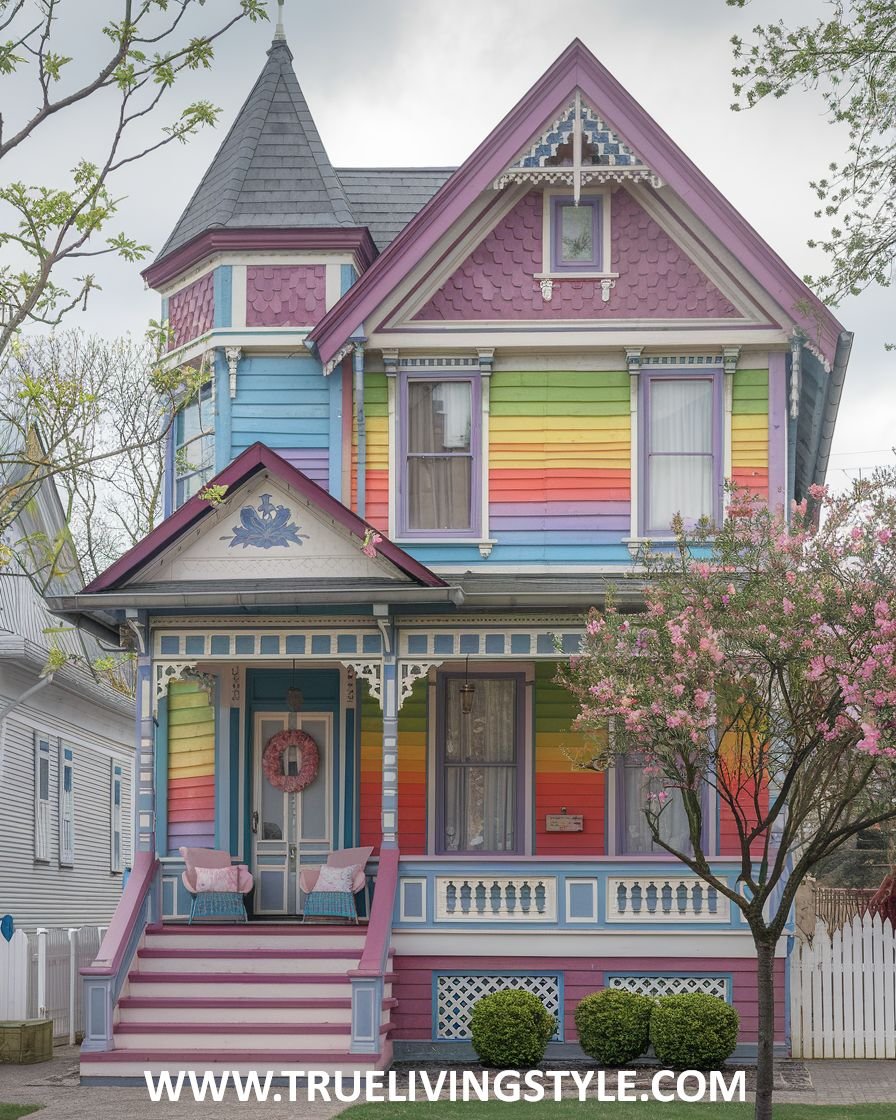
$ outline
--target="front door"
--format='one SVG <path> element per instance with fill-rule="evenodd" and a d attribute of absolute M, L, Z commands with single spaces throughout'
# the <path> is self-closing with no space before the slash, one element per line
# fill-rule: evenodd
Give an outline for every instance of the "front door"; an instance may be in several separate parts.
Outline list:
<path fill-rule="evenodd" d="M 300 913 L 301 901 L 298 879 L 301 867 L 320 863 L 329 849 L 331 836 L 329 775 L 331 770 L 332 738 L 332 713 L 303 712 L 296 713 L 255 713 L 253 728 L 254 789 L 253 828 L 255 881 L 254 910 L 259 915 L 294 915 Z M 265 746 L 273 735 L 287 729 L 302 730 L 317 742 L 319 757 L 318 777 L 302 791 L 291 793 L 279 790 L 266 778 L 262 762 Z M 284 773 L 296 775 L 302 762 L 298 752 L 292 748 L 282 756 Z"/>

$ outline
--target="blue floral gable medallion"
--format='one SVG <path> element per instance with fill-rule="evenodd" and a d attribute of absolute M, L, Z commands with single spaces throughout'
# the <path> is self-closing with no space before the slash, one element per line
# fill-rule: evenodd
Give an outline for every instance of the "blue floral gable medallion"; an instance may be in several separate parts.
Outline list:
<path fill-rule="evenodd" d="M 294 544 L 300 545 L 309 538 L 307 534 L 300 533 L 300 526 L 291 520 L 291 510 L 283 505 L 274 505 L 271 494 L 263 494 L 257 507 L 245 506 L 239 511 L 240 524 L 232 527 L 232 534 L 229 540 L 229 547 L 255 547 L 265 549 L 276 547 L 288 547 Z M 227 540 L 226 536 L 221 540 Z"/>

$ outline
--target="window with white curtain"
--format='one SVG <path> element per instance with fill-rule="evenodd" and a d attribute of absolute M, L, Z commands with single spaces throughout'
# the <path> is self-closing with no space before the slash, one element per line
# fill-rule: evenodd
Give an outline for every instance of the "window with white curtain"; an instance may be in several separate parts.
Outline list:
<path fill-rule="evenodd" d="M 645 504 L 643 528 L 646 533 L 669 533 L 674 516 L 680 513 L 686 525 L 693 525 L 702 518 L 716 519 L 719 511 L 720 479 L 720 452 L 717 433 L 718 379 L 710 375 L 701 377 L 655 376 L 646 378 L 644 403 L 646 407 L 646 477 L 643 489 Z"/>
<path fill-rule="evenodd" d="M 438 721 L 442 737 L 439 773 L 441 808 L 439 850 L 446 853 L 482 854 L 520 851 L 522 842 L 518 821 L 520 758 L 518 703 L 520 685 L 516 677 L 499 678 L 469 677 L 474 689 L 470 711 L 464 713 L 461 690 L 465 678 L 444 677 L 442 720 Z"/>
<path fill-rule="evenodd" d="M 668 788 L 660 778 L 644 774 L 642 761 L 634 756 L 618 760 L 617 767 L 620 825 L 621 854 L 632 855 L 668 852 L 654 840 L 645 812 L 648 803 L 653 810 L 660 809 L 660 803 L 654 799 L 662 790 L 668 794 L 659 817 L 659 834 L 668 843 L 679 851 L 688 852 L 691 848 L 688 820 L 680 790 Z"/>
<path fill-rule="evenodd" d="M 58 811 L 59 849 L 59 863 L 63 866 L 73 866 L 75 862 L 74 773 L 74 748 L 61 743 L 59 750 L 59 788 Z"/>
<path fill-rule="evenodd" d="M 478 454 L 474 417 L 479 387 L 469 378 L 434 380 L 410 378 L 405 382 L 402 415 L 404 460 L 399 485 L 401 533 L 407 535 L 468 535 L 477 531 L 473 494 Z"/>
<path fill-rule="evenodd" d="M 34 741 L 34 860 L 41 862 L 48 862 L 50 858 L 51 813 L 50 802 L 51 772 L 51 746 L 49 738 L 35 734 Z"/>

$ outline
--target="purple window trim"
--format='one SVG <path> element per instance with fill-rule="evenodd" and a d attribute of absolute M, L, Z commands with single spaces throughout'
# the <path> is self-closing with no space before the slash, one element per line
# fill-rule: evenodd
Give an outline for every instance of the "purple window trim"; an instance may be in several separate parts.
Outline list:
<path fill-rule="evenodd" d="M 550 203 L 551 207 L 550 228 L 551 237 L 550 256 L 551 272 L 601 272 L 604 266 L 603 257 L 603 210 L 604 196 L 580 199 L 578 207 L 589 207 L 592 212 L 592 258 L 588 260 L 569 262 L 562 261 L 561 250 L 562 235 L 561 216 L 561 208 L 575 204 L 572 196 L 565 197 L 551 197 Z"/>
<path fill-rule="evenodd" d="M 481 539 L 482 444 L 481 429 L 482 422 L 481 375 L 477 372 L 436 369 L 421 371 L 402 371 L 399 381 L 398 438 L 399 457 L 396 468 L 398 473 L 396 489 L 397 503 L 398 538 L 409 540 L 439 538 L 447 541 Z M 447 381 L 468 381 L 471 386 L 471 424 L 470 447 L 471 466 L 470 499 L 470 527 L 466 529 L 433 530 L 429 529 L 410 529 L 408 522 L 408 384 L 412 381 L 427 383 L 441 383 Z"/>
<path fill-rule="evenodd" d="M 629 858 L 677 860 L 677 858 L 664 850 L 641 852 L 630 852 L 626 850 L 626 816 L 625 783 L 626 762 L 624 757 L 619 757 L 613 768 L 613 780 L 615 787 L 615 832 L 616 856 Z M 702 822 L 701 847 L 708 858 L 714 858 L 718 853 L 707 853 L 706 848 L 709 837 L 709 786 L 704 782 L 701 790 Z"/>
<path fill-rule="evenodd" d="M 655 527 L 650 525 L 649 496 L 650 432 L 650 385 L 653 380 L 670 379 L 693 381 L 698 380 L 711 381 L 713 388 L 712 414 L 713 418 L 712 440 L 714 468 L 712 517 L 717 525 L 721 523 L 722 515 L 724 480 L 723 427 L 723 372 L 720 367 L 698 370 L 687 367 L 676 367 L 667 370 L 657 371 L 642 370 L 639 377 L 638 441 L 639 499 L 638 531 L 640 535 L 656 538 L 669 538 L 672 534 L 670 526 Z"/>
<path fill-rule="evenodd" d="M 475 857 L 489 857 L 526 854 L 525 819 L 525 804 L 531 793 L 526 780 L 525 753 L 525 729 L 526 673 L 471 672 L 467 675 L 463 672 L 451 671 L 437 673 L 436 708 L 436 793 L 434 854 L 439 855 Z M 442 778 L 446 770 L 445 746 L 447 683 L 450 679 L 464 679 L 468 676 L 471 681 L 510 679 L 516 682 L 515 721 L 516 772 L 515 791 L 515 843 L 512 851 L 460 850 L 448 851 L 445 846 L 445 808 L 446 788 Z"/>

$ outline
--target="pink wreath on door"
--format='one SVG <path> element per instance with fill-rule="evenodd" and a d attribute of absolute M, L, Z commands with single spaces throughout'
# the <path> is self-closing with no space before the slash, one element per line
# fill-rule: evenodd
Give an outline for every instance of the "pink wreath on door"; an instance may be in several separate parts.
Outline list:
<path fill-rule="evenodd" d="M 315 740 L 306 732 L 299 730 L 284 730 L 273 735 L 266 743 L 263 754 L 262 764 L 265 777 L 274 788 L 289 793 L 302 791 L 315 780 L 319 767 L 319 751 Z M 283 754 L 293 746 L 301 751 L 301 764 L 296 775 L 286 775 L 283 766 Z"/>

